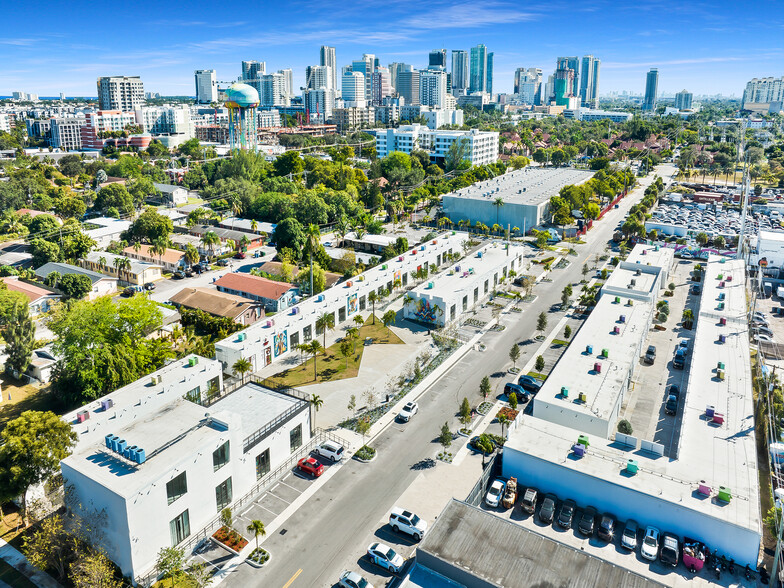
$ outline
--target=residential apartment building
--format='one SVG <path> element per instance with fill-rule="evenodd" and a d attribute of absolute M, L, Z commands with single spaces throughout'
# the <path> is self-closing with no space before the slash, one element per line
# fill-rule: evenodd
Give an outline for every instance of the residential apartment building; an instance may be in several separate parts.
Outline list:
<path fill-rule="evenodd" d="M 420 72 L 419 97 L 419 104 L 424 106 L 441 107 L 445 106 L 447 91 L 447 75 L 445 71 L 439 70 L 427 70 Z"/>
<path fill-rule="evenodd" d="M 493 87 L 493 65 L 494 55 L 492 52 L 488 53 L 485 45 L 480 44 L 470 49 L 470 55 L 469 92 L 486 92 L 492 95 Z"/>
<path fill-rule="evenodd" d="M 376 109 L 372 107 L 361 108 L 357 107 L 349 107 L 345 108 L 334 109 L 332 118 L 337 127 L 338 132 L 344 132 L 350 130 L 354 130 L 372 125 L 376 119 L 375 113 Z"/>
<path fill-rule="evenodd" d="M 329 87 L 336 89 L 338 88 L 337 67 L 335 47 L 325 46 L 321 46 L 320 51 L 320 66 L 329 67 L 329 79 L 330 83 Z M 315 87 L 327 86 L 326 84 L 321 84 Z"/>
<path fill-rule="evenodd" d="M 451 79 L 452 93 L 457 96 L 466 91 L 469 87 L 469 66 L 470 62 L 468 52 L 464 50 L 452 50 L 452 62 Z"/>
<path fill-rule="evenodd" d="M 784 103 L 784 76 L 777 78 L 772 77 L 760 78 L 754 78 L 748 82 L 744 91 L 742 109 L 749 110 L 761 114 L 766 114 L 769 112 L 780 112 Z"/>
<path fill-rule="evenodd" d="M 76 117 L 68 118 L 62 117 L 51 118 L 49 145 L 54 148 L 58 148 L 64 151 L 74 151 L 82 149 L 82 138 L 81 131 L 82 127 L 86 125 L 86 117 Z"/>
<path fill-rule="evenodd" d="M 287 81 L 286 76 L 282 73 L 263 74 L 260 78 L 259 87 L 260 107 L 280 107 L 289 105 L 289 100 L 287 90 Z"/>
<path fill-rule="evenodd" d="M 100 110 L 112 111 L 116 110 L 121 111 L 132 111 L 145 104 L 143 84 L 139 76 L 113 76 L 111 77 L 99 77 L 97 81 L 97 87 Z"/>
<path fill-rule="evenodd" d="M 343 74 L 342 81 L 342 98 L 346 107 L 351 107 L 364 108 L 367 104 L 365 98 L 365 76 L 362 72 L 352 71 Z"/>
<path fill-rule="evenodd" d="M 393 88 L 391 82 L 391 78 L 389 69 L 384 67 L 379 67 L 376 71 L 371 74 L 371 97 L 370 104 L 374 106 L 378 106 L 382 104 L 385 98 L 390 97 L 393 93 Z"/>
<path fill-rule="evenodd" d="M 420 106 L 418 115 L 425 118 L 427 127 L 432 130 L 436 130 L 446 125 L 453 125 L 462 126 L 464 123 L 464 114 L 462 110 L 451 109 Z"/>
<path fill-rule="evenodd" d="M 114 294 L 117 290 L 118 281 L 116 277 L 112 277 L 76 266 L 67 263 L 49 262 L 40 267 L 35 270 L 36 277 L 42 281 L 46 279 L 50 273 L 56 272 L 62 276 L 71 274 L 76 275 L 82 275 L 88 277 L 92 284 L 92 290 L 86 296 L 87 300 L 93 300 L 101 296 Z"/>
<path fill-rule="evenodd" d="M 230 319 L 239 324 L 249 326 L 265 316 L 264 309 L 260 304 L 245 298 L 207 288 L 185 288 L 176 294 L 170 297 L 170 302 L 178 308 L 182 307 L 194 310 L 200 310 L 213 316 Z"/>
<path fill-rule="evenodd" d="M 188 139 L 194 137 L 194 132 L 190 109 L 186 106 L 170 107 L 157 106 L 153 107 L 144 106 L 136 109 L 134 113 L 137 124 L 143 127 L 144 131 L 156 135 L 160 134 L 167 135 L 183 135 Z"/>
<path fill-rule="evenodd" d="M 400 126 L 396 129 L 376 129 L 372 131 L 376 138 L 377 157 L 384 157 L 393 151 L 400 151 L 408 154 L 417 149 L 427 151 L 432 162 L 443 163 L 451 145 L 456 141 L 465 141 L 467 148 L 466 160 L 470 161 L 472 165 L 482 165 L 495 162 L 498 158 L 499 133 L 474 130 L 467 131 L 434 131 L 425 126 L 418 124 Z"/>
<path fill-rule="evenodd" d="M 571 70 L 573 75 L 570 78 L 570 84 L 565 93 L 571 96 L 578 97 L 580 96 L 580 60 L 578 56 L 570 56 L 566 57 L 557 57 L 557 69 L 566 70 Z"/>
<path fill-rule="evenodd" d="M 95 112 L 90 112 L 85 114 L 85 124 L 80 128 L 81 137 L 81 141 L 83 149 L 102 149 L 106 141 L 106 137 L 101 137 L 102 133 L 113 131 L 122 132 L 128 125 L 138 125 L 136 116 L 134 112 L 128 112 L 117 110 L 100 110 Z M 149 145 L 149 136 L 147 142 Z"/>
<path fill-rule="evenodd" d="M 145 244 L 138 244 L 138 252 L 134 246 L 127 246 L 123 251 L 126 257 L 136 260 L 163 267 L 167 271 L 172 272 L 186 265 L 184 252 L 176 249 L 166 248 L 164 252 L 160 254 L 151 251 L 152 246 Z"/>
<path fill-rule="evenodd" d="M 582 66 L 579 77 L 580 87 L 580 97 L 582 106 L 593 108 L 598 107 L 598 90 L 599 84 L 600 60 L 591 55 L 585 55 L 582 60 Z"/>
<path fill-rule="evenodd" d="M 652 68 L 646 75 L 646 83 L 644 101 L 642 106 L 642 110 L 651 112 L 656 110 L 658 91 L 658 78 L 659 76 L 657 68 Z"/>
<path fill-rule="evenodd" d="M 105 275 L 117 277 L 120 286 L 142 286 L 146 283 L 156 281 L 162 278 L 162 268 L 158 263 L 154 264 L 130 259 L 126 257 L 102 251 L 92 251 L 83 259 L 79 260 L 79 264 L 85 268 Z"/>
<path fill-rule="evenodd" d="M 218 91 L 217 86 L 216 73 L 214 69 L 208 70 L 196 70 L 194 73 L 195 79 L 196 99 L 197 104 L 204 104 L 217 103 L 218 99 Z"/>
<path fill-rule="evenodd" d="M 684 89 L 680 92 L 675 95 L 675 108 L 679 110 L 690 110 L 692 107 L 693 98 L 693 94 Z"/>
<path fill-rule="evenodd" d="M 420 72 L 412 70 L 410 71 L 400 71 L 397 76 L 397 83 L 396 88 L 400 97 L 402 97 L 407 105 L 414 105 L 419 104 L 420 94 Z"/>

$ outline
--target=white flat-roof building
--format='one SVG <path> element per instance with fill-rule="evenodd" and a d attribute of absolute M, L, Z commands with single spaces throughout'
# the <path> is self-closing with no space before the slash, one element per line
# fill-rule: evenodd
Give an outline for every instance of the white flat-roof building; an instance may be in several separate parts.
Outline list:
<path fill-rule="evenodd" d="M 664 458 L 661 445 L 617 433 L 614 440 L 591 432 L 585 411 L 571 409 L 574 414 L 570 420 L 536 409 L 540 399 L 564 407 L 574 404 L 571 390 L 568 398 L 553 398 L 553 390 L 566 376 L 579 389 L 594 374 L 586 376 L 576 354 L 583 352 L 577 337 L 535 399 L 534 416 L 525 418 L 521 426 L 512 432 L 504 447 L 503 476 L 517 476 L 521 483 L 613 513 L 621 520 L 633 518 L 640 523 L 700 540 L 742 565 L 756 567 L 761 537 L 761 520 L 754 427 L 754 409 L 749 354 L 743 260 L 725 260 L 713 255 L 707 263 L 687 386 L 680 394 L 685 397 L 676 455 Z M 606 407 L 617 393 L 599 388 L 582 406 L 590 407 L 603 396 L 602 407 Z M 587 323 L 579 332 L 586 337 L 603 336 L 605 329 L 594 329 Z M 573 450 L 581 435 L 588 435 L 586 451 Z M 598 316 L 601 323 L 612 325 L 612 316 Z M 610 358 L 624 351 L 610 346 Z M 599 303 L 615 301 L 611 296 L 604 296 Z M 632 308 L 636 310 L 641 304 L 635 301 Z M 644 331 L 637 336 L 644 341 Z"/>
<path fill-rule="evenodd" d="M 434 239 L 368 270 L 350 280 L 342 282 L 279 313 L 255 324 L 216 343 L 215 348 L 216 358 L 221 361 L 227 371 L 237 359 L 244 358 L 250 360 L 254 371 L 262 368 L 292 352 L 297 344 L 310 341 L 321 333 L 315 327 L 316 319 L 324 313 L 333 313 L 336 327 L 352 318 L 355 313 L 372 309 L 367 297 L 371 291 L 379 292 L 383 290 L 393 291 L 396 283 L 405 288 L 413 279 L 411 274 L 423 266 L 442 266 L 447 260 L 446 255 L 462 251 L 462 243 L 468 236 L 463 232 L 447 232 L 439 235 Z"/>
<path fill-rule="evenodd" d="M 545 221 L 549 221 L 549 199 L 553 196 L 557 196 L 563 186 L 582 184 L 593 176 L 594 172 L 567 168 L 550 168 L 528 167 L 521 170 L 513 171 L 444 195 L 442 199 L 444 214 L 455 223 L 461 220 L 480 221 L 490 227 L 497 223 L 505 228 L 509 225 L 527 231 Z M 504 201 L 503 207 L 494 204 L 499 197 Z"/>
<path fill-rule="evenodd" d="M 105 249 L 110 245 L 112 241 L 120 241 L 122 233 L 128 230 L 132 221 L 123 220 L 110 217 L 100 217 L 86 221 L 91 225 L 97 225 L 96 228 L 85 230 L 84 233 L 95 241 L 98 249 Z"/>
<path fill-rule="evenodd" d="M 497 284 L 513 270 L 517 271 L 521 270 L 524 254 L 523 246 L 511 243 L 508 252 L 505 243 L 494 242 L 460 261 L 446 271 L 420 285 L 408 293 L 411 298 L 410 302 L 404 304 L 404 317 L 438 326 L 443 326 L 458 320 L 461 315 L 492 294 Z"/>
<path fill-rule="evenodd" d="M 601 292 L 601 296 L 591 314 L 564 353 L 554 371 L 547 379 L 533 401 L 533 415 L 538 418 L 574 428 L 589 434 L 609 438 L 616 429 L 620 411 L 655 313 L 655 305 L 662 282 L 662 275 L 666 275 L 674 258 L 672 250 L 644 245 L 636 245 L 628 259 L 615 268 Z"/>
<path fill-rule="evenodd" d="M 105 512 L 102 546 L 124 574 L 137 579 L 153 569 L 160 548 L 179 545 L 206 526 L 214 525 L 220 511 L 253 490 L 258 480 L 276 468 L 311 438 L 310 407 L 306 399 L 266 389 L 254 383 L 247 384 L 206 407 L 209 387 L 221 388 L 221 364 L 217 361 L 190 355 L 63 417 L 79 435 L 74 453 L 61 462 L 63 477 L 85 514 Z"/>
<path fill-rule="evenodd" d="M 466 142 L 468 150 L 465 158 L 473 165 L 483 165 L 496 162 L 498 158 L 499 133 L 474 129 L 469 131 L 455 130 L 432 130 L 425 126 L 419 124 L 403 125 L 398 128 L 367 130 L 376 137 L 376 147 L 378 157 L 384 157 L 394 151 L 398 151 L 409 154 L 415 150 L 423 150 L 429 153 L 432 162 L 437 163 L 443 162 L 452 144 L 458 140 Z"/>

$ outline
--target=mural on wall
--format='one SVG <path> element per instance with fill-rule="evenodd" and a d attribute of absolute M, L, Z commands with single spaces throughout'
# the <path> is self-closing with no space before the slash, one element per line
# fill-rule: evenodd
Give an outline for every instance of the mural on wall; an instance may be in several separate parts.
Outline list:
<path fill-rule="evenodd" d="M 431 306 L 429 301 L 422 299 L 417 299 L 416 304 L 415 316 L 420 320 L 427 322 L 436 322 L 436 316 L 440 309 L 438 306 Z"/>
<path fill-rule="evenodd" d="M 347 303 L 347 314 L 350 315 L 358 311 L 358 295 L 355 293 L 348 296 Z"/>
<path fill-rule="evenodd" d="M 274 335 L 274 341 L 275 357 L 279 356 L 288 351 L 288 343 L 287 330 L 285 330 L 280 333 Z"/>
<path fill-rule="evenodd" d="M 400 283 L 402 286 L 402 272 L 399 270 L 394 272 L 393 277 L 393 285 L 396 283 Z"/>

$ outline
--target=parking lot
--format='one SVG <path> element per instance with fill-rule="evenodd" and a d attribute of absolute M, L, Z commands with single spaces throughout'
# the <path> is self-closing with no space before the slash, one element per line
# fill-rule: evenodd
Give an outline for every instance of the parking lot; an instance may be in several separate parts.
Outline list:
<path fill-rule="evenodd" d="M 684 309 L 689 308 L 697 315 L 700 296 L 692 294 L 690 274 L 695 264 L 689 260 L 676 260 L 668 280 L 676 285 L 673 297 L 661 298 L 669 302 L 670 310 L 669 317 L 665 324 L 666 330 L 651 329 L 643 346 L 643 352 L 651 345 L 656 346 L 656 359 L 652 365 L 644 363 L 642 356 L 633 376 L 631 388 L 620 414 L 632 424 L 634 435 L 641 439 L 654 441 L 663 445 L 666 457 L 677 457 L 682 411 L 688 379 L 689 361 L 688 356 L 683 370 L 672 367 L 675 349 L 681 339 L 689 340 L 689 349 L 693 348 L 694 331 L 683 328 L 680 321 Z M 673 384 L 681 388 L 677 414 L 673 416 L 665 414 L 664 407 L 669 389 Z"/>
<path fill-rule="evenodd" d="M 580 504 L 578 494 L 572 497 L 558 497 L 553 522 L 549 524 L 540 521 L 539 514 L 544 497 L 540 492 L 533 516 L 520 508 L 520 498 L 525 491 L 525 487 L 520 487 L 517 503 L 510 509 L 488 507 L 483 501 L 480 508 L 569 546 L 667 585 L 675 587 L 684 586 L 758 586 L 756 575 L 754 580 L 745 580 L 743 570 L 737 568 L 734 575 L 725 570 L 718 581 L 713 572 L 706 568 L 694 575 L 683 564 L 679 553 L 679 564 L 675 567 L 667 566 L 658 560 L 650 561 L 643 558 L 640 553 L 640 548 L 645 532 L 646 522 L 642 511 L 638 520 L 637 548 L 634 553 L 621 547 L 620 540 L 625 521 L 616 521 L 614 539 L 609 543 L 599 539 L 595 532 L 591 537 L 583 536 L 578 529 L 578 524 L 586 505 Z M 578 499 L 571 526 L 567 529 L 561 527 L 556 523 L 563 501 L 567 498 Z M 663 528 L 659 532 L 663 533 L 668 531 Z"/>

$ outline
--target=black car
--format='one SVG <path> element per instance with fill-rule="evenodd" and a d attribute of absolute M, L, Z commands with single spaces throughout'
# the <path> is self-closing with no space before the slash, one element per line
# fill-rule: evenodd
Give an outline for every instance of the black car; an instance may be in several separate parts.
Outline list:
<path fill-rule="evenodd" d="M 668 396 L 674 396 L 679 399 L 680 395 L 680 391 L 678 386 L 676 385 L 671 385 L 668 392 Z"/>
<path fill-rule="evenodd" d="M 201 274 L 203 270 L 202 266 L 198 264 L 194 264 L 193 266 L 192 264 L 191 270 L 197 274 Z"/>
<path fill-rule="evenodd" d="M 645 356 L 645 362 L 651 364 L 655 363 L 656 353 L 656 347 L 653 345 L 649 345 L 646 351 Z"/>
<path fill-rule="evenodd" d="M 148 282 L 144 284 L 144 288 L 145 290 L 150 291 L 155 290 L 156 286 L 155 283 L 151 282 Z"/>
<path fill-rule="evenodd" d="M 543 384 L 531 376 L 526 375 L 522 375 L 518 380 L 518 385 L 522 387 L 526 391 L 532 394 L 537 394 Z"/>
<path fill-rule="evenodd" d="M 193 276 L 193 272 L 189 269 L 187 269 L 183 272 L 185 273 L 185 277 L 191 277 Z"/>
<path fill-rule="evenodd" d="M 136 288 L 132 286 L 131 286 L 124 289 L 121 295 L 124 297 L 130 297 L 134 296 L 137 292 Z"/>
<path fill-rule="evenodd" d="M 573 500 L 567 498 L 562 505 L 558 517 L 557 522 L 559 526 L 565 529 L 569 529 L 571 527 L 576 504 Z"/>
<path fill-rule="evenodd" d="M 227 267 L 229 264 L 229 262 L 225 259 L 220 259 L 215 263 L 220 267 Z"/>
<path fill-rule="evenodd" d="M 578 523 L 578 530 L 584 535 L 589 537 L 593 535 L 595 525 L 595 521 L 597 514 L 597 510 L 593 507 L 588 506 L 583 512 Z"/>
<path fill-rule="evenodd" d="M 699 295 L 701 291 L 701 289 L 699 285 L 695 284 L 693 284 L 691 288 L 691 293 L 694 295 Z"/>
<path fill-rule="evenodd" d="M 604 513 L 601 518 L 597 533 L 599 538 L 608 542 L 613 542 L 616 520 L 611 514 Z"/>
<path fill-rule="evenodd" d="M 667 400 L 665 404 L 665 413 L 669 415 L 676 415 L 677 413 L 678 401 L 678 397 L 670 395 Z"/>
<path fill-rule="evenodd" d="M 539 512 L 539 517 L 542 522 L 548 524 L 552 523 L 556 508 L 557 498 L 554 494 L 547 494 L 543 502 Z"/>

